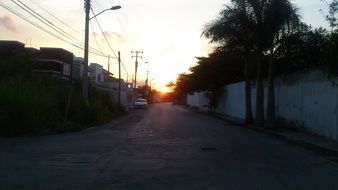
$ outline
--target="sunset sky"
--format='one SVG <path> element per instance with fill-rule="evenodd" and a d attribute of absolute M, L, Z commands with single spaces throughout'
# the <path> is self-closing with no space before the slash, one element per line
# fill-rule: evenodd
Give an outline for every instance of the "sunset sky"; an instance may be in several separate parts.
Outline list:
<path fill-rule="evenodd" d="M 144 51 L 143 59 L 139 61 L 138 80 L 139 86 L 143 83 L 146 76 L 146 71 L 150 72 L 149 80 L 154 79 L 151 83 L 161 90 L 165 90 L 164 86 L 170 81 L 174 81 L 178 73 L 184 72 L 191 66 L 195 64 L 194 56 L 206 56 L 212 49 L 207 40 L 200 36 L 204 24 L 217 16 L 218 13 L 229 0 L 173 0 L 167 1 L 159 0 L 92 0 L 92 7 L 95 13 L 115 5 L 121 5 L 123 9 L 103 13 L 97 17 L 102 29 L 115 53 L 121 51 L 122 61 L 127 71 L 122 70 L 122 78 L 130 81 L 134 71 L 134 62 L 131 58 L 131 50 Z M 14 3 L 15 2 L 23 7 L 26 5 L 49 21 L 81 42 L 84 42 L 84 0 L 14 0 L 1 0 L 1 3 L 19 14 L 50 31 L 55 32 Z M 41 30 L 0 6 L 0 40 L 15 40 L 23 42 L 29 47 L 59 47 L 73 52 L 75 56 L 83 57 L 83 51 Z M 314 27 L 328 27 L 323 15 L 319 10 L 326 11 L 327 7 L 321 0 L 297 0 L 293 2 L 299 7 L 303 20 Z M 95 20 L 91 19 L 94 30 L 90 27 L 90 47 L 98 50 L 101 49 L 104 54 L 114 56 L 106 42 Z M 107 57 L 90 54 L 90 62 L 99 63 L 107 69 L 108 63 Z M 118 67 L 116 59 L 112 59 L 110 68 L 116 76 Z M 95 37 L 99 45 L 95 42 Z"/>

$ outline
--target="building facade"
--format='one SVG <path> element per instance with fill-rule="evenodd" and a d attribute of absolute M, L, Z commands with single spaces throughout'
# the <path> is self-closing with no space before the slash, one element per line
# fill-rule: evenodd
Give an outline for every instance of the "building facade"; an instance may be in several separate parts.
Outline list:
<path fill-rule="evenodd" d="M 14 41 L 0 40 L 0 57 L 5 58 L 6 58 L 17 55 L 17 54 L 24 53 L 25 51 L 25 44 L 17 41 Z"/>
<path fill-rule="evenodd" d="M 48 73 L 54 75 L 58 75 L 62 77 L 70 78 L 71 77 L 73 58 L 73 53 L 70 52 L 61 48 L 53 48 L 41 47 L 40 50 L 40 54 L 38 59 L 37 60 L 33 70 L 35 72 L 44 73 Z"/>
<path fill-rule="evenodd" d="M 84 58 L 80 57 L 75 57 L 73 58 L 72 67 L 72 72 L 71 74 L 73 79 L 82 79 L 84 71 Z"/>

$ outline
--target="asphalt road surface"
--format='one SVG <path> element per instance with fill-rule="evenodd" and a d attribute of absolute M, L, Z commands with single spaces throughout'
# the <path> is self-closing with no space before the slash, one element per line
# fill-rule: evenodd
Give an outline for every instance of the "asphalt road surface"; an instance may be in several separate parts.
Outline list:
<path fill-rule="evenodd" d="M 147 190 L 175 189 L 180 190 L 200 189 L 205 190 L 315 190 L 338 189 L 338 165 L 328 160 L 323 156 L 267 135 L 242 127 L 234 126 L 224 121 L 187 110 L 167 103 L 153 105 L 147 110 L 131 110 L 129 114 L 103 126 L 88 129 L 84 131 L 58 135 L 12 138 L 0 138 L 0 190 L 18 189 L 23 190 L 79 190 L 83 189 L 116 190 L 124 189 Z"/>

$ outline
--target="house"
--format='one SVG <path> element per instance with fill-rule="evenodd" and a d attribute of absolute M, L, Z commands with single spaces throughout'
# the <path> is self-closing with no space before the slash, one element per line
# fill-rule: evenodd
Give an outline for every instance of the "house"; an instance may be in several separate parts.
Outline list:
<path fill-rule="evenodd" d="M 4 60 L 9 59 L 18 59 L 26 61 L 32 63 L 36 62 L 40 55 L 40 50 L 33 48 L 29 47 L 25 47 L 25 44 L 18 41 L 10 41 L 0 40 L 0 59 Z"/>
<path fill-rule="evenodd" d="M 84 58 L 80 57 L 75 57 L 73 58 L 72 67 L 72 71 L 71 75 L 73 79 L 82 79 L 84 71 Z"/>
<path fill-rule="evenodd" d="M 71 77 L 72 66 L 73 60 L 73 53 L 70 52 L 61 48 L 55 48 L 43 47 L 39 50 L 34 48 L 25 48 L 25 44 L 17 41 L 12 41 L 0 40 L 0 58 L 5 59 L 22 55 L 24 59 L 28 58 L 35 63 L 33 67 L 33 72 L 42 73 L 50 73 L 48 74 L 58 75 L 62 77 L 69 78 Z"/>
<path fill-rule="evenodd" d="M 14 56 L 20 53 L 24 53 L 25 49 L 25 44 L 18 41 L 14 41 L 0 40 L 0 57 L 4 58 L 8 58 L 9 57 Z"/>
<path fill-rule="evenodd" d="M 104 69 L 103 66 L 97 63 L 91 63 L 88 68 L 90 82 L 95 86 L 103 90 L 104 90 L 108 91 L 113 101 L 118 102 L 119 94 L 119 81 L 121 85 L 121 104 L 128 107 L 132 105 L 132 83 L 127 83 L 122 80 L 122 78 L 120 82 L 118 78 L 114 77 L 112 73 Z"/>
<path fill-rule="evenodd" d="M 38 59 L 37 60 L 33 70 L 34 72 L 47 73 L 55 75 L 58 75 L 62 77 L 69 78 L 71 77 L 71 72 L 73 60 L 73 53 L 70 52 L 61 48 L 53 48 L 41 47 L 40 50 L 40 54 Z"/>
<path fill-rule="evenodd" d="M 25 50 L 24 50 L 27 55 L 30 55 L 28 56 L 32 59 L 30 60 L 37 60 L 39 58 L 40 54 L 40 50 L 30 47 L 26 47 Z"/>
<path fill-rule="evenodd" d="M 89 77 L 91 82 L 96 85 L 100 86 L 105 87 L 106 81 L 106 79 L 103 72 L 103 66 L 97 63 L 90 63 L 88 71 L 89 71 Z"/>

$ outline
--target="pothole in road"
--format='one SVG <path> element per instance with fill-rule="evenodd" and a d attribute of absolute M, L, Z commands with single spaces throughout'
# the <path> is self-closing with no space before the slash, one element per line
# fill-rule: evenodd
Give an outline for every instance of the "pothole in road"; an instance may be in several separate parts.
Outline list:
<path fill-rule="evenodd" d="M 213 147 L 204 147 L 200 149 L 204 152 L 217 152 L 221 151 L 217 148 Z"/>

